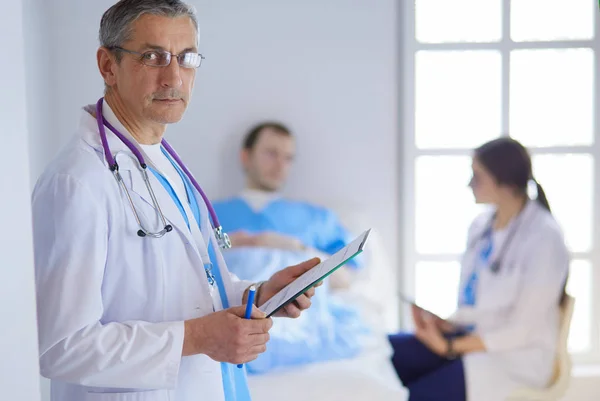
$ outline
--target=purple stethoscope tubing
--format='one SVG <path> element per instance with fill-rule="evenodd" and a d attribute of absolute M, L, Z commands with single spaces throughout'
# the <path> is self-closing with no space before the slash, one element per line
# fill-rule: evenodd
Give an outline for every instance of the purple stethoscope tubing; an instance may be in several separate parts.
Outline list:
<path fill-rule="evenodd" d="M 103 98 L 100 98 L 96 105 L 96 117 L 100 136 L 106 160 L 110 169 L 119 183 L 124 189 L 140 229 L 137 234 L 142 237 L 147 236 L 159 238 L 172 230 L 172 226 L 167 223 L 149 182 L 147 171 L 147 165 L 143 156 L 134 144 L 125 136 L 117 130 L 114 126 L 104 119 L 102 112 Z M 134 155 L 137 159 L 140 165 L 145 182 L 155 206 L 164 225 L 164 229 L 157 233 L 153 233 L 148 231 L 143 228 L 128 191 L 118 171 L 118 165 L 110 150 L 106 135 L 105 126 L 109 128 L 127 147 Z M 170 156 L 174 159 L 203 199 L 211 218 L 213 229 L 220 247 L 226 249 L 232 247 L 228 235 L 223 231 L 214 208 L 206 195 L 196 180 L 171 146 L 170 146 L 164 138 L 161 143 Z"/>

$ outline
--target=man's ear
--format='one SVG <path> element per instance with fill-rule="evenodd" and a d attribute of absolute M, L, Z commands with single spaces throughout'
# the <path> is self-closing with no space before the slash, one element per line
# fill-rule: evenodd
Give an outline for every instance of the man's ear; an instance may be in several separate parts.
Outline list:
<path fill-rule="evenodd" d="M 242 149 L 240 152 L 240 162 L 244 171 L 247 171 L 248 166 L 250 162 L 250 157 L 251 157 L 250 153 L 251 151 L 247 149 Z"/>
<path fill-rule="evenodd" d="M 104 47 L 100 47 L 97 52 L 97 62 L 100 73 L 102 76 L 106 85 L 110 87 L 114 86 L 116 83 L 116 77 L 114 73 L 114 69 L 116 68 L 116 60 L 113 53 L 108 49 Z"/>

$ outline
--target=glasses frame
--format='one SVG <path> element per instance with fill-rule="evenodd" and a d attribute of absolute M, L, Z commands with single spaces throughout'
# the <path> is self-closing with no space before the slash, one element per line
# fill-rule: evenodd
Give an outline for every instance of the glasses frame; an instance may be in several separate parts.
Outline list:
<path fill-rule="evenodd" d="M 164 67 L 169 66 L 174 56 L 177 59 L 178 65 L 183 68 L 196 69 L 202 65 L 202 61 L 206 58 L 200 53 L 196 53 L 188 51 L 178 54 L 173 54 L 165 50 L 150 50 L 143 52 L 138 52 L 123 48 L 119 46 L 115 46 L 110 49 L 134 55 L 139 56 L 139 62 L 145 65 L 152 67 Z M 150 53 L 157 53 L 165 55 L 167 61 L 166 64 L 149 64 L 144 61 L 144 56 Z M 198 55 L 200 60 L 198 66 L 194 67 L 190 67 L 183 64 L 184 56 L 189 53 Z"/>

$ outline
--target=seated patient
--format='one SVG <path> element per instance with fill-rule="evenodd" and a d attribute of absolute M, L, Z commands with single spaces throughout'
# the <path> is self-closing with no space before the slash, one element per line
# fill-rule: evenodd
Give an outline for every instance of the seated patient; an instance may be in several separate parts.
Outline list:
<path fill-rule="evenodd" d="M 229 270 L 241 278 L 251 280 L 265 280 L 287 263 L 294 263 L 316 255 L 325 258 L 342 248 L 353 238 L 341 224 L 333 212 L 325 208 L 301 201 L 286 199 L 279 192 L 287 177 L 294 159 L 295 147 L 294 139 L 288 129 L 279 123 L 265 122 L 251 129 L 244 140 L 240 158 L 247 178 L 247 186 L 239 195 L 213 204 L 224 229 L 230 236 L 234 248 L 224 253 Z M 358 311 L 354 307 L 341 303 L 330 290 L 347 288 L 351 283 L 354 271 L 360 268 L 360 258 L 355 258 L 332 275 L 312 300 L 311 314 L 288 323 L 278 320 L 270 333 L 271 338 L 267 352 L 247 366 L 250 373 L 265 372 L 276 368 L 351 357 L 359 353 L 370 332 L 362 325 Z"/>
<path fill-rule="evenodd" d="M 469 231 L 466 251 L 462 259 L 459 304 L 456 313 L 447 321 L 413 305 L 413 317 L 416 328 L 415 335 L 396 335 L 389 337 L 395 352 L 393 361 L 400 379 L 409 390 L 411 401 L 431 400 L 450 401 L 502 401 L 519 386 L 545 388 L 552 376 L 559 329 L 559 308 L 565 297 L 565 286 L 568 274 L 569 258 L 562 232 L 552 214 L 542 187 L 533 178 L 531 160 L 527 151 L 521 144 L 510 138 L 499 138 L 483 145 L 475 150 L 472 162 L 472 179 L 470 183 L 476 202 L 491 205 L 491 209 L 474 220 Z M 530 200 L 527 189 L 531 186 L 537 188 L 537 196 Z"/>

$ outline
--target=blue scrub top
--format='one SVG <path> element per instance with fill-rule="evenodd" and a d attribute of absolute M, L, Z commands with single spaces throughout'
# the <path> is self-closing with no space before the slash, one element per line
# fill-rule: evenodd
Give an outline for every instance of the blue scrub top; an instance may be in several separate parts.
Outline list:
<path fill-rule="evenodd" d="M 267 231 L 275 232 L 296 238 L 302 242 L 306 247 L 313 248 L 330 255 L 338 251 L 349 243 L 354 238 L 343 226 L 335 214 L 330 210 L 304 202 L 282 199 L 273 200 L 260 211 L 254 211 L 242 197 L 234 197 L 213 204 L 225 232 L 231 233 L 242 230 L 255 234 Z M 348 266 L 356 268 L 360 267 L 361 255 L 348 262 Z"/>
<path fill-rule="evenodd" d="M 476 306 L 476 295 L 478 284 L 479 275 L 481 270 L 489 265 L 490 260 L 493 249 L 492 230 L 488 230 L 483 237 L 483 245 L 476 261 L 476 264 L 467 282 L 463 291 L 461 305 L 466 306 Z"/>
<path fill-rule="evenodd" d="M 239 368 L 232 364 L 221 362 L 222 377 L 225 401 L 251 401 L 247 380 L 245 367 Z M 200 229 L 200 209 L 194 193 L 192 185 L 188 178 L 165 150 L 161 147 L 163 152 L 177 171 L 181 178 L 184 184 L 187 196 L 187 201 L 193 214 L 194 222 Z M 213 268 L 213 261 L 216 261 L 214 250 L 210 241 L 208 245 L 208 250 L 211 264 L 204 266 L 209 282 L 213 279 L 218 287 L 223 308 L 229 308 L 229 303 L 220 272 L 218 267 Z M 186 214 L 181 202 L 171 185 L 162 175 L 152 168 L 149 168 L 172 198 L 180 211 L 189 229 L 190 227 L 190 219 Z"/>

